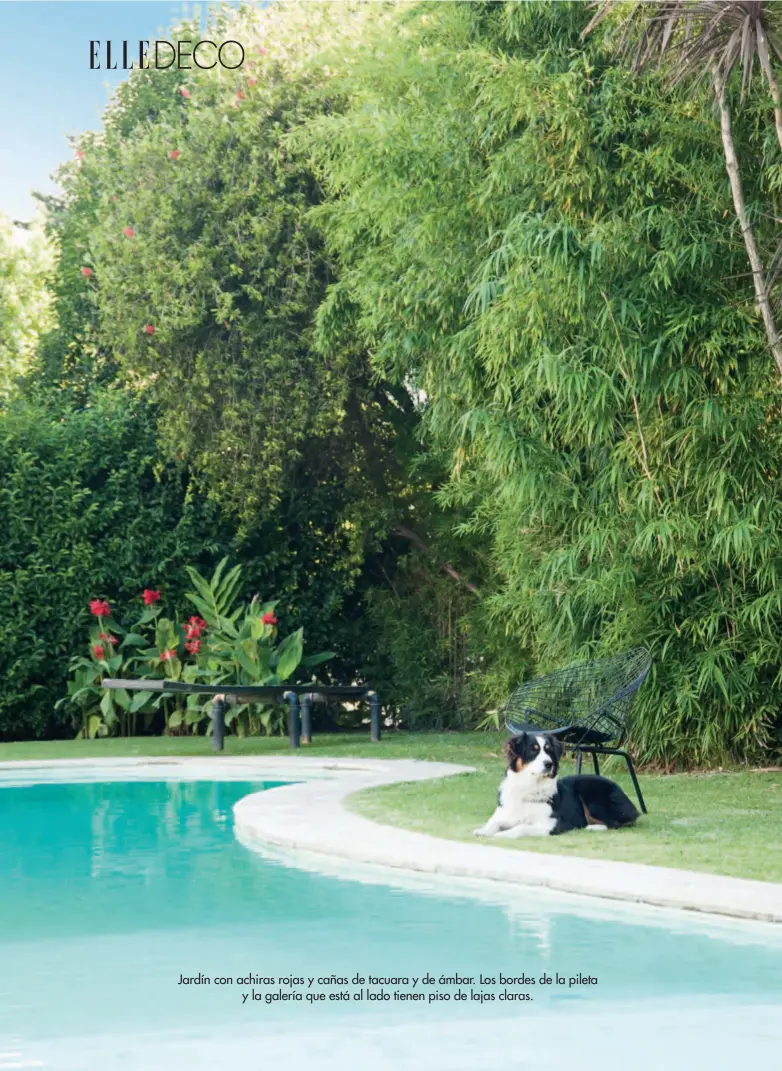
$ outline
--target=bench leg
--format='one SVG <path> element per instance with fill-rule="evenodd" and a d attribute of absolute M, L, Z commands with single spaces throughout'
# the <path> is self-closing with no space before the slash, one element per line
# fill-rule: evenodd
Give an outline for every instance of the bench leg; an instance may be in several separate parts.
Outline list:
<path fill-rule="evenodd" d="M 284 696 L 288 703 L 288 728 L 290 747 L 293 749 L 298 749 L 300 745 L 300 723 L 298 698 L 295 692 L 287 691 Z"/>
<path fill-rule="evenodd" d="M 366 694 L 370 704 L 370 737 L 372 742 L 378 742 L 381 738 L 381 723 L 379 698 L 376 692 L 372 691 Z"/>
<path fill-rule="evenodd" d="M 308 694 L 302 697 L 301 708 L 301 744 L 310 744 L 312 739 L 312 695 Z"/>
<path fill-rule="evenodd" d="M 224 750 L 225 720 L 225 707 L 226 705 L 222 696 L 215 696 L 212 702 L 211 713 L 212 717 L 213 739 L 213 751 L 218 752 Z"/>

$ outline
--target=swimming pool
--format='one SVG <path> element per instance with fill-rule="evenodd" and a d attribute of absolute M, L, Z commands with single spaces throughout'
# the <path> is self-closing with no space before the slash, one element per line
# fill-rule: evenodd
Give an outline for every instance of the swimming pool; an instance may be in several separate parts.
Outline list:
<path fill-rule="evenodd" d="M 659 912 L 592 908 L 575 899 L 525 890 L 393 877 L 328 874 L 250 850 L 233 836 L 232 805 L 249 792 L 274 789 L 275 782 L 138 782 L 21 785 L 0 788 L 0 1071 L 36 1067 L 59 1071 L 92 1071 L 230 1068 L 234 1071 L 259 1071 L 273 1062 L 294 1071 L 461 1070 L 509 1066 L 533 1069 L 579 1057 L 582 1068 L 735 1068 L 739 1062 L 763 1060 L 773 1067 L 782 1048 L 782 939 L 776 926 L 709 923 Z M 536 987 L 529 1003 L 447 1002 L 250 1001 L 240 999 L 253 985 L 216 985 L 216 978 L 282 977 L 496 977 L 500 975 L 597 977 L 597 985 Z M 211 983 L 181 983 L 200 976 Z"/>

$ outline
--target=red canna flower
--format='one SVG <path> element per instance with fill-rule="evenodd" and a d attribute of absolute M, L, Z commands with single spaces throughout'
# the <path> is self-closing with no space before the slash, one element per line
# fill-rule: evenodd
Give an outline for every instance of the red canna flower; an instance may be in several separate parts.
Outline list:
<path fill-rule="evenodd" d="M 164 662 L 176 658 L 176 651 L 172 649 L 164 650 L 160 655 L 160 660 Z"/>
<path fill-rule="evenodd" d="M 92 652 L 96 659 L 100 660 L 104 658 L 104 647 L 100 644 L 95 644 L 92 648 Z"/>
<path fill-rule="evenodd" d="M 131 238 L 135 237 L 135 232 L 133 228 L 128 226 L 123 229 L 123 233 L 126 237 Z"/>
<path fill-rule="evenodd" d="M 80 270 L 81 273 L 84 277 L 89 278 L 94 274 L 93 269 L 87 266 L 83 266 Z"/>
<path fill-rule="evenodd" d="M 278 619 L 273 612 L 268 612 L 262 616 L 262 623 L 265 625 L 275 625 L 278 623 Z"/>
<path fill-rule="evenodd" d="M 144 589 L 142 596 L 144 604 L 148 606 L 161 600 L 161 593 L 159 590 L 149 589 Z"/>
<path fill-rule="evenodd" d="M 195 655 L 199 652 L 201 645 L 201 640 L 197 638 L 193 638 L 186 641 L 185 648 L 190 654 Z"/>
<path fill-rule="evenodd" d="M 98 635 L 99 639 L 104 641 L 109 639 L 109 635 L 103 632 L 99 632 Z"/>
<path fill-rule="evenodd" d="M 239 100 L 243 100 L 245 99 L 245 95 L 243 91 L 244 90 L 238 90 L 236 94 L 236 98 Z"/>
<path fill-rule="evenodd" d="M 185 625 L 187 638 L 188 640 L 200 638 L 201 633 L 207 629 L 207 622 L 202 618 L 198 616 L 192 616 Z"/>
<path fill-rule="evenodd" d="M 111 612 L 109 603 L 105 600 L 94 599 L 90 601 L 89 606 L 91 614 L 100 618 L 105 617 L 109 617 Z"/>
<path fill-rule="evenodd" d="M 118 638 L 112 634 L 108 636 L 109 642 L 112 646 L 116 646 L 119 642 Z"/>
<path fill-rule="evenodd" d="M 266 48 L 259 44 L 258 49 L 258 50 L 261 55 L 265 55 L 267 51 Z"/>
<path fill-rule="evenodd" d="M 174 160 L 178 159 L 180 155 L 180 151 L 176 149 L 170 151 L 168 155 L 170 159 Z"/>
<path fill-rule="evenodd" d="M 83 159 L 85 155 L 83 151 L 81 150 L 76 150 L 75 155 L 77 159 Z"/>
<path fill-rule="evenodd" d="M 185 98 L 189 98 L 191 94 L 189 90 L 185 87 L 181 87 L 180 90 L 181 95 Z"/>
<path fill-rule="evenodd" d="M 151 324 L 146 324 L 143 329 L 143 332 L 148 335 L 154 335 L 155 331 L 155 327 Z"/>
<path fill-rule="evenodd" d="M 249 77 L 248 80 L 248 86 L 252 86 L 256 85 L 257 81 L 258 80 L 254 77 Z"/>

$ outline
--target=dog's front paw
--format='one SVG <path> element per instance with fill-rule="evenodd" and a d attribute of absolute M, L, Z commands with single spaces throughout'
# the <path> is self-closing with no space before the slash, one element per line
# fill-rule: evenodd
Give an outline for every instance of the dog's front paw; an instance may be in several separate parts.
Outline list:
<path fill-rule="evenodd" d="M 492 831 L 489 826 L 483 826 L 474 830 L 474 836 L 479 837 L 487 837 L 491 835 Z"/>

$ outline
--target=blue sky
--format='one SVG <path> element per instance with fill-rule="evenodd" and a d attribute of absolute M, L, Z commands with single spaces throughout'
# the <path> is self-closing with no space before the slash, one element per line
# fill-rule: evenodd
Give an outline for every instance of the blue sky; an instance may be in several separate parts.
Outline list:
<path fill-rule="evenodd" d="M 155 0 L 0 0 L 0 38 L 3 42 L 3 57 L 0 63 L 0 212 L 21 220 L 30 218 L 36 207 L 29 191 L 53 192 L 56 188 L 49 177 L 61 161 L 72 157 L 66 135 L 99 128 L 101 114 L 109 96 L 109 87 L 118 84 L 129 72 L 89 69 L 89 40 L 134 41 L 166 36 L 164 31 L 198 7 L 204 13 L 209 5 Z"/>

